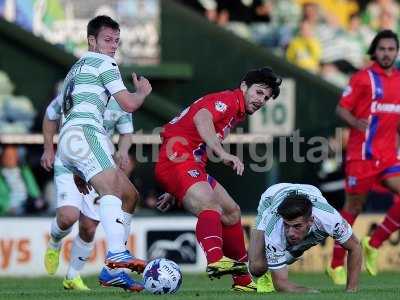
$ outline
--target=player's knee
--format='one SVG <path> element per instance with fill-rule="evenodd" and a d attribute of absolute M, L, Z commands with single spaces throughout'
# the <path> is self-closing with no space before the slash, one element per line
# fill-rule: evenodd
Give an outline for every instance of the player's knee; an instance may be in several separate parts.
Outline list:
<path fill-rule="evenodd" d="M 78 219 L 79 218 L 79 214 L 76 214 L 72 212 L 62 212 L 57 214 L 57 225 L 61 228 L 59 229 L 65 230 L 69 229 Z"/>

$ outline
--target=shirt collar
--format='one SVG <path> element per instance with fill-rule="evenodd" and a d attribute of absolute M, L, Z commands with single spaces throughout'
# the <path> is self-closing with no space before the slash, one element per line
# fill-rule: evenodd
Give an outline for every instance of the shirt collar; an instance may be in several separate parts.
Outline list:
<path fill-rule="evenodd" d="M 246 112 L 245 111 L 245 99 L 242 91 L 239 88 L 234 90 L 233 91 L 237 98 L 239 107 L 239 110 L 238 114 L 240 117 L 244 117 Z"/>
<path fill-rule="evenodd" d="M 398 73 L 398 71 L 395 67 L 393 70 L 391 74 L 390 75 L 386 74 L 385 70 L 376 62 L 375 61 L 371 67 L 370 67 L 372 71 L 376 72 L 377 74 L 382 75 L 389 77 L 393 76 L 394 74 Z"/>
<path fill-rule="evenodd" d="M 108 61 L 112 63 L 115 63 L 115 59 L 107 55 L 96 52 L 88 51 L 82 56 L 85 57 L 95 57 L 100 58 L 104 60 Z"/>

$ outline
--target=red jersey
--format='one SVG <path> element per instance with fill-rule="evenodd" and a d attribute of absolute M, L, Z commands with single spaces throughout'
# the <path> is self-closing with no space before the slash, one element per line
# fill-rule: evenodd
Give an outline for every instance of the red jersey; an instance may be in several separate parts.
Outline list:
<path fill-rule="evenodd" d="M 367 160 L 390 161 L 396 160 L 398 148 L 398 139 L 397 130 L 400 119 L 400 72 L 395 70 L 388 76 L 376 62 L 370 67 L 362 70 L 353 75 L 348 86 L 344 91 L 341 99 L 339 105 L 352 113 L 357 118 L 368 119 L 368 127 L 366 131 L 361 131 L 351 127 L 347 150 L 347 160 Z"/>
<path fill-rule="evenodd" d="M 229 133 L 234 126 L 245 119 L 245 102 L 243 94 L 239 88 L 234 90 L 228 90 L 207 95 L 199 99 L 183 111 L 180 115 L 176 117 L 163 127 L 163 131 L 161 132 L 161 136 L 163 143 L 162 149 L 160 152 L 160 159 L 164 155 L 168 155 L 173 156 L 169 158 L 188 156 L 186 160 L 191 160 L 206 163 L 207 159 L 206 145 L 200 136 L 194 124 L 193 118 L 198 111 L 202 109 L 206 109 L 212 114 L 213 122 L 218 138 L 222 141 Z M 167 154 L 165 150 L 169 141 L 171 142 L 172 150 Z"/>

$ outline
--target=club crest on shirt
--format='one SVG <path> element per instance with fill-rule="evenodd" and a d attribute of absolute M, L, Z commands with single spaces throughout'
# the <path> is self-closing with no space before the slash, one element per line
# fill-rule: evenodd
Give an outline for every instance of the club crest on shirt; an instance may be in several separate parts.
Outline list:
<path fill-rule="evenodd" d="M 225 112 L 227 109 L 227 105 L 224 103 L 220 101 L 216 101 L 215 104 L 215 109 L 220 112 Z"/>
<path fill-rule="evenodd" d="M 351 86 L 347 86 L 344 90 L 342 94 L 343 97 L 345 97 L 351 94 L 352 90 Z"/>
<path fill-rule="evenodd" d="M 196 178 L 200 175 L 200 172 L 198 170 L 194 169 L 190 170 L 189 169 L 188 173 L 191 177 Z"/>
<path fill-rule="evenodd" d="M 353 176 L 349 176 L 348 179 L 348 185 L 349 187 L 353 187 L 357 185 L 357 177 Z"/>

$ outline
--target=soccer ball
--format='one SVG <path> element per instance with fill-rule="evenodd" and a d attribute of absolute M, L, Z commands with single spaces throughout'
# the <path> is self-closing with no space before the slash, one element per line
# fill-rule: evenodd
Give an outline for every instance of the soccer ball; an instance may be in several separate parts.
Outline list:
<path fill-rule="evenodd" d="M 145 268 L 143 273 L 144 285 L 145 289 L 151 293 L 155 294 L 159 294 L 176 293 L 180 287 L 182 282 L 182 274 L 178 265 L 174 262 L 170 260 L 163 258 L 155 259 L 149 262 Z"/>

